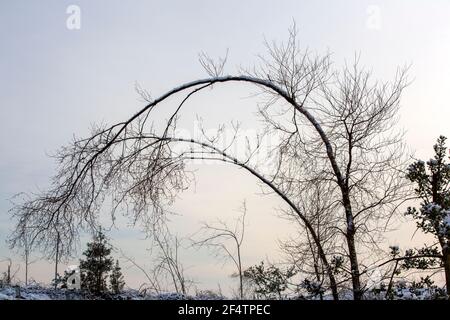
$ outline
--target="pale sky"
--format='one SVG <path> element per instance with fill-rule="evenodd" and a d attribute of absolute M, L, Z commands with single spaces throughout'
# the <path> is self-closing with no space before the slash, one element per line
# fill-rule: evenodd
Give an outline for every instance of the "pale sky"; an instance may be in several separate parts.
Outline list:
<path fill-rule="evenodd" d="M 406 129 L 406 141 L 420 159 L 432 156 L 432 145 L 440 134 L 450 137 L 450 2 L 445 0 L 423 1 L 332 1 L 126 1 L 9 1 L 1 0 L 0 5 L 0 157 L 0 259 L 11 256 L 19 263 L 19 258 L 10 253 L 4 241 L 12 226 L 9 218 L 10 198 L 21 191 L 30 192 L 45 188 L 55 169 L 54 162 L 48 156 L 70 140 L 73 134 L 85 137 L 92 123 L 111 123 L 130 116 L 143 105 L 134 89 L 135 81 L 156 96 L 181 83 L 207 76 L 198 62 L 198 53 L 203 50 L 213 56 L 220 56 L 229 48 L 229 58 L 225 73 L 235 73 L 238 66 L 250 66 L 257 62 L 256 55 L 264 52 L 263 39 L 282 41 L 287 38 L 287 29 L 295 19 L 303 46 L 320 53 L 330 51 L 337 66 L 353 58 L 355 53 L 361 54 L 361 61 L 381 79 L 387 80 L 394 75 L 397 66 L 411 64 L 409 75 L 413 83 L 405 91 L 402 101 L 400 127 Z M 292 227 L 274 215 L 280 203 L 276 197 L 261 197 L 255 179 L 235 169 L 221 166 L 198 166 L 197 186 L 181 196 L 174 209 L 182 215 L 173 223 L 179 235 L 195 231 L 199 221 L 221 217 L 232 219 L 242 201 L 246 199 L 249 212 L 246 244 L 244 248 L 244 264 L 249 266 L 265 259 L 278 260 L 277 240 L 292 231 Z M 231 85 L 208 93 L 197 101 L 183 123 L 186 130 L 192 130 L 194 113 L 200 112 L 207 127 L 213 128 L 218 122 L 239 118 L 246 122 L 247 129 L 254 126 L 252 114 L 256 109 L 254 100 L 246 98 L 251 91 L 248 87 Z M 199 283 L 199 287 L 216 289 L 219 282 L 226 285 L 233 266 L 219 264 L 206 252 L 188 251 L 185 256 L 188 275 Z M 145 250 L 146 244 L 139 230 L 128 227 L 123 222 L 123 228 L 110 233 L 114 243 L 143 264 L 149 264 L 150 258 Z M 49 282 L 52 275 L 52 268 L 42 261 L 31 267 L 30 275 L 40 281 Z M 67 7 L 76 4 L 81 10 L 80 29 L 71 30 L 66 27 Z M 126 269 L 126 279 L 131 287 L 143 281 L 142 274 Z M 400 232 L 391 236 L 391 243 L 408 242 L 411 234 Z"/>

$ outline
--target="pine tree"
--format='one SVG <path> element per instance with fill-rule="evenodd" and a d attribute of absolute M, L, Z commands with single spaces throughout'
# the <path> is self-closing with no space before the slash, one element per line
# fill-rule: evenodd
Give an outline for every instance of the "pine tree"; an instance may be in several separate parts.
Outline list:
<path fill-rule="evenodd" d="M 244 271 L 244 277 L 254 286 L 254 290 L 259 298 L 270 299 L 282 299 L 282 294 L 288 287 L 289 279 L 293 277 L 296 273 L 292 267 L 285 270 L 283 270 L 273 265 L 266 267 L 263 261 L 258 265 L 252 266 Z"/>
<path fill-rule="evenodd" d="M 120 294 L 125 284 L 124 278 L 122 274 L 121 269 L 119 265 L 119 261 L 117 260 L 116 259 L 116 263 L 111 273 L 110 278 L 110 291 L 114 294 Z"/>
<path fill-rule="evenodd" d="M 111 270 L 113 265 L 113 260 L 110 256 L 111 248 L 104 234 L 100 231 L 94 237 L 93 241 L 87 244 L 87 250 L 83 254 L 86 258 L 86 260 L 80 260 L 80 267 L 82 288 L 95 294 L 99 294 L 107 291 L 107 285 L 106 281 L 108 274 Z"/>
<path fill-rule="evenodd" d="M 406 214 L 412 216 L 416 221 L 417 227 L 425 233 L 429 233 L 434 235 L 441 248 L 434 246 L 430 248 L 422 248 L 415 251 L 409 250 L 406 255 L 436 256 L 440 257 L 440 264 L 444 267 L 446 279 L 447 294 L 450 294 L 450 164 L 446 163 L 446 154 L 447 150 L 445 145 L 446 137 L 440 136 L 434 146 L 435 156 L 426 163 L 419 160 L 409 166 L 408 171 L 407 178 L 416 185 L 415 191 L 422 201 L 419 209 L 409 207 Z M 421 269 L 425 269 L 433 265 L 430 259 L 421 259 L 417 260 L 406 261 L 406 267 L 412 267 Z"/>

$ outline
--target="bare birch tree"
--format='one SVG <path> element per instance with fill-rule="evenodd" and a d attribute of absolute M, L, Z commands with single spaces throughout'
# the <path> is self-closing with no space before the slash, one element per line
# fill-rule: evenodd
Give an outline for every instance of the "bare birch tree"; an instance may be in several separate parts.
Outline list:
<path fill-rule="evenodd" d="M 295 185 L 303 181 L 302 175 L 311 168 L 319 169 L 320 178 L 335 183 L 336 191 L 329 195 L 340 202 L 340 209 L 335 212 L 340 218 L 337 225 L 345 240 L 354 298 L 361 299 L 363 292 L 357 244 L 377 243 L 372 237 L 381 219 L 391 215 L 402 196 L 398 167 L 401 163 L 401 137 L 391 134 L 394 127 L 401 94 L 406 85 L 405 71 L 401 69 L 391 83 L 370 82 L 370 73 L 359 70 L 358 63 L 341 71 L 331 71 L 330 55 L 319 56 L 299 49 L 296 30 L 292 27 L 288 43 L 269 45 L 269 56 L 262 59 L 261 66 L 241 75 L 223 76 L 225 58 L 216 63 L 203 57 L 201 61 L 210 77 L 182 84 L 155 98 L 144 92 L 148 104 L 129 118 L 113 125 L 96 127 L 89 138 L 77 138 L 57 154 L 59 169 L 49 190 L 30 198 L 12 209 L 18 223 L 12 238 L 13 246 L 26 234 L 30 234 L 40 249 L 54 251 L 54 234 L 61 234 L 60 251 L 62 255 L 72 249 L 80 230 L 94 228 L 98 223 L 98 212 L 106 197 L 112 198 L 112 216 L 121 209 L 136 223 L 150 226 L 165 215 L 167 206 L 173 203 L 177 194 L 188 188 L 193 176 L 186 166 L 190 160 L 199 159 L 211 162 L 223 162 L 240 168 L 254 176 L 271 192 L 279 196 L 290 210 L 296 213 L 308 231 L 329 277 L 331 289 L 335 288 L 332 268 L 312 223 L 298 205 Z M 178 136 L 176 131 L 178 119 L 188 100 L 208 88 L 232 82 L 256 85 L 266 99 L 261 114 L 271 130 L 282 133 L 282 143 L 275 148 L 271 157 L 276 160 L 275 169 L 267 172 L 250 161 L 259 148 L 250 149 L 246 158 L 239 158 L 228 149 L 215 144 L 217 140 L 206 135 L 197 139 L 188 139 Z M 159 106 L 171 98 L 181 97 L 162 127 L 154 121 L 154 115 Z M 333 298 L 338 299 L 338 293 L 333 291 Z"/>
<path fill-rule="evenodd" d="M 270 97 L 260 111 L 268 126 L 282 137 L 279 152 L 279 168 L 271 180 L 294 202 L 311 181 L 333 182 L 336 188 L 327 193 L 327 197 L 339 202 L 340 206 L 335 212 L 339 217 L 334 226 L 344 236 L 346 247 L 345 255 L 348 259 L 354 298 L 361 299 L 364 289 L 361 279 L 360 261 L 363 251 L 372 252 L 380 242 L 386 223 L 393 214 L 398 213 L 398 206 L 407 199 L 410 191 L 403 173 L 406 164 L 405 151 L 401 132 L 395 129 L 401 94 L 407 84 L 406 69 L 399 69 L 392 82 L 383 83 L 372 80 L 372 73 L 360 67 L 357 57 L 351 66 L 346 64 L 342 70 L 331 71 L 328 57 L 310 62 L 309 54 L 300 50 L 296 41 L 296 31 L 293 27 L 288 44 L 268 45 L 270 59 L 263 59 L 263 69 L 252 73 L 256 77 L 267 77 L 288 93 L 291 99 L 282 111 L 275 109 L 275 104 L 282 96 L 270 90 L 266 90 Z"/>

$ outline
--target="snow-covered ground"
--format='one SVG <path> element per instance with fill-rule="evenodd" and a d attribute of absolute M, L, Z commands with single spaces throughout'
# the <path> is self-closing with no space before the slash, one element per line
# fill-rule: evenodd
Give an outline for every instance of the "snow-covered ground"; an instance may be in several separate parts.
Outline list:
<path fill-rule="evenodd" d="M 186 295 L 175 293 L 145 293 L 132 289 L 128 289 L 119 295 L 105 294 L 101 296 L 94 296 L 83 292 L 66 289 L 56 289 L 35 284 L 27 287 L 9 286 L 0 288 L 0 300 L 226 300 L 227 298 L 208 291 L 199 293 L 194 296 Z M 394 288 L 394 300 L 419 300 L 442 299 L 442 293 L 440 296 L 435 289 L 420 288 L 422 289 L 402 288 Z M 366 292 L 365 299 L 374 300 L 382 300 L 386 298 L 386 291 L 376 293 L 372 292 Z M 340 299 L 345 300 L 353 299 L 350 289 L 347 293 L 341 292 Z M 332 295 L 324 295 L 323 300 L 332 300 Z M 319 296 L 306 298 L 307 299 L 319 300 Z M 290 299 L 299 299 L 297 298 L 291 297 Z"/>
<path fill-rule="evenodd" d="M 137 290 L 129 289 L 118 295 L 106 294 L 102 296 L 94 296 L 78 291 L 63 289 L 55 289 L 38 285 L 32 285 L 34 286 L 22 287 L 16 287 L 18 286 L 0 288 L 0 300 L 87 300 L 105 300 L 109 299 L 118 300 L 209 300 L 213 299 L 216 300 L 225 298 L 209 293 L 199 294 L 195 296 L 188 296 L 176 293 L 163 293 L 157 294 L 153 293 L 147 294 L 142 293 Z"/>

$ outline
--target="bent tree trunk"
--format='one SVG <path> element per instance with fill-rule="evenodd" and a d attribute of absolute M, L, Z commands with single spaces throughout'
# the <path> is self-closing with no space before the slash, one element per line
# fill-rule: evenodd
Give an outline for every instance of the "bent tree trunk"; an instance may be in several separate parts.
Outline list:
<path fill-rule="evenodd" d="M 55 213 L 70 199 L 77 185 L 81 183 L 86 173 L 99 156 L 112 146 L 123 132 L 125 132 L 128 125 L 146 112 L 154 108 L 155 106 L 177 93 L 194 87 L 198 87 L 192 92 L 197 92 L 214 84 L 229 82 L 242 82 L 251 83 L 269 90 L 278 95 L 299 112 L 310 122 L 325 145 L 327 156 L 329 160 L 338 184 L 341 190 L 347 219 L 347 224 L 351 226 L 351 221 L 353 217 L 351 210 L 347 210 L 350 206 L 350 201 L 343 176 L 337 162 L 332 145 L 327 135 L 320 124 L 310 112 L 306 109 L 302 103 L 297 102 L 293 96 L 272 81 L 249 76 L 239 75 L 241 76 L 222 76 L 197 80 L 182 85 L 172 89 L 148 104 L 126 121 L 119 124 L 120 126 L 117 132 L 88 160 L 83 164 L 79 172 L 74 176 L 70 187 L 56 209 Z M 337 288 L 332 269 L 327 260 L 324 251 L 318 238 L 308 220 L 287 196 L 267 179 L 247 166 L 241 164 L 237 164 L 249 171 L 271 188 L 298 214 L 312 234 L 321 258 L 328 273 L 330 284 L 334 299 L 338 299 Z M 352 281 L 355 300 L 360 298 L 360 285 L 357 256 L 354 241 L 354 236 L 355 230 L 347 233 L 347 237 L 352 273 Z M 217 152 L 217 148 L 213 148 Z"/>

